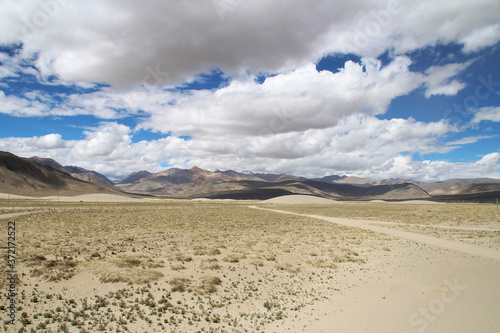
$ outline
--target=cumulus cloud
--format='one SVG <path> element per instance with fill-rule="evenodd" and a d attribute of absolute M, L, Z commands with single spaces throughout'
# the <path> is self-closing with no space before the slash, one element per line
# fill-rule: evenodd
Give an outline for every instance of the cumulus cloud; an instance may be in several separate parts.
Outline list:
<path fill-rule="evenodd" d="M 91 0 L 83 2 L 64 0 L 50 0 L 42 3 L 32 0 L 12 1 L 3 1 L 0 19 L 0 43 L 23 43 L 24 56 L 38 54 L 37 67 L 44 76 L 56 74 L 62 79 L 72 81 L 103 82 L 122 87 L 129 87 L 144 83 L 161 86 L 182 82 L 188 78 L 212 68 L 219 68 L 233 77 L 246 72 L 285 72 L 315 61 L 325 54 L 335 52 L 353 52 L 364 56 L 373 57 L 389 49 L 398 54 L 437 43 L 457 42 L 464 43 L 466 51 L 474 51 L 499 41 L 498 23 L 499 2 L 492 0 L 479 2 L 470 0 L 457 3 L 431 0 L 414 2 L 361 0 L 349 3 L 323 0 L 303 1 L 299 0 L 273 1 L 264 0 L 231 2 L 224 9 L 221 18 L 220 1 L 179 1 L 173 0 L 157 1 L 109 0 L 105 1 Z"/>
<path fill-rule="evenodd" d="M 438 138 L 457 129 L 444 122 L 439 122 L 426 124 L 412 120 L 397 119 L 381 120 L 372 116 L 354 115 L 343 119 L 338 125 L 327 129 L 319 129 L 296 132 L 281 133 L 271 136 L 242 137 L 237 135 L 187 140 L 174 136 L 150 141 L 132 142 L 133 132 L 129 127 L 115 123 L 102 123 L 99 127 L 87 130 L 85 139 L 74 141 L 65 141 L 65 149 L 60 145 L 53 149 L 32 144 L 34 139 L 9 138 L 0 140 L 0 149 L 6 150 L 26 156 L 49 156 L 64 164 L 72 164 L 95 170 L 117 178 L 138 170 L 144 169 L 155 172 L 161 170 L 162 163 L 184 168 L 196 165 L 210 170 L 231 168 L 239 171 L 246 170 L 269 172 L 284 172 L 313 177 L 317 177 L 332 173 L 367 176 L 362 172 L 371 172 L 374 177 L 401 176 L 400 171 L 402 166 L 396 168 L 394 163 L 401 163 L 401 157 L 413 153 L 423 154 L 448 151 L 455 148 L 439 145 Z M 414 173 L 408 173 L 418 179 L 428 177 L 421 168 L 416 168 Z M 52 135 L 48 138 L 61 139 Z M 415 162 L 419 167 L 422 162 Z"/>
<path fill-rule="evenodd" d="M 235 79 L 229 85 L 214 92 L 197 92 L 178 100 L 172 94 L 173 103 L 163 104 L 161 108 L 142 108 L 152 116 L 138 127 L 167 133 L 171 132 L 177 135 L 189 135 L 199 137 L 230 134 L 237 135 L 273 135 L 279 133 L 329 128 L 336 125 L 340 118 L 356 113 L 363 113 L 372 115 L 385 113 L 390 102 L 396 97 L 404 95 L 425 84 L 427 96 L 438 93 L 454 94 L 465 85 L 459 82 L 459 87 L 450 79 L 466 68 L 467 64 L 453 64 L 442 67 L 432 67 L 425 75 L 409 71 L 410 60 L 406 57 L 396 57 L 391 63 L 383 67 L 378 59 L 363 58 L 360 64 L 349 61 L 336 73 L 326 71 L 318 72 L 314 65 L 310 64 L 292 71 L 267 78 L 263 84 L 258 84 L 250 77 Z"/>
<path fill-rule="evenodd" d="M 116 159 L 121 153 L 131 142 L 129 134 L 130 129 L 126 126 L 115 123 L 103 123 L 96 131 L 85 131 L 84 133 L 87 139 L 77 142 L 73 147 L 75 154 L 87 158 L 105 157 L 109 159 Z"/>
<path fill-rule="evenodd" d="M 473 123 L 479 123 L 483 121 L 500 122 L 500 107 L 485 107 L 476 111 L 472 120 L 470 121 Z"/>
<path fill-rule="evenodd" d="M 33 140 L 36 146 L 43 149 L 47 149 L 64 148 L 66 143 L 62 140 L 62 136 L 60 134 L 56 134 L 52 133 L 41 137 L 35 138 Z"/>
<path fill-rule="evenodd" d="M 451 79 L 460 73 L 469 66 L 470 62 L 461 64 L 455 63 L 439 67 L 433 66 L 429 68 L 426 72 L 427 76 L 426 83 L 427 89 L 425 95 L 428 98 L 434 95 L 455 95 L 459 91 L 466 87 L 466 84 L 455 79 Z"/>
<path fill-rule="evenodd" d="M 64 161 L 68 151 L 68 142 L 63 140 L 61 135 L 52 133 L 47 135 L 38 137 L 22 138 L 17 137 L 3 138 L 0 139 L 0 150 L 12 152 L 21 156 L 28 157 L 37 156 L 52 157 L 58 160 Z"/>
<path fill-rule="evenodd" d="M 4 92 L 0 90 L 0 113 L 3 113 L 16 116 L 26 117 L 41 116 L 46 114 L 50 109 L 48 105 L 37 100 L 32 100 L 12 95 L 6 96 Z"/>
<path fill-rule="evenodd" d="M 121 176 L 140 169 L 158 171 L 162 163 L 183 167 L 197 165 L 208 169 L 227 168 L 321 176 L 332 172 L 382 178 L 406 176 L 402 178 L 435 179 L 440 175 L 483 170 L 495 175 L 495 158 L 467 163 L 414 161 L 411 154 L 445 153 L 484 137 L 469 137 L 446 145 L 437 139 L 459 130 L 444 121 L 425 123 L 409 119 L 380 120 L 374 116 L 384 114 L 392 100 L 422 87 L 426 97 L 456 94 L 466 86 L 458 77 L 471 63 L 435 66 L 422 73 L 410 72 L 411 60 L 403 53 L 437 43 L 462 42 L 467 53 L 498 43 L 500 2 L 490 0 L 456 2 L 428 0 L 411 2 L 362 0 L 350 2 L 320 0 L 254 1 L 179 1 L 89 0 L 84 3 L 70 0 L 5 0 L 0 13 L 0 43 L 22 43 L 22 49 L 11 58 L 0 52 L 0 78 L 13 78 L 29 74 L 45 85 L 75 85 L 86 88 L 96 87 L 91 92 L 59 93 L 56 98 L 42 91 L 10 95 L 0 91 L 0 113 L 20 117 L 89 115 L 108 120 L 131 116 L 144 118 L 135 129 L 109 121 L 86 131 L 82 140 L 66 141 L 57 133 L 41 137 L 0 139 L 0 148 L 23 154 L 50 156 L 64 164 L 75 164 L 113 176 Z M 173 88 L 215 68 L 233 79 L 221 89 L 183 92 Z M 347 62 L 339 72 L 317 71 L 314 64 L 325 55 L 337 52 L 362 55 L 361 63 Z M 477 111 L 472 122 L 500 121 L 498 108 L 484 108 Z M 134 142 L 134 132 L 143 129 L 172 135 L 159 140 Z M 391 63 L 383 65 L 375 57 L 388 50 L 392 57 Z M 254 79 L 261 72 L 277 74 L 258 84 Z M 97 88 L 96 82 L 112 85 Z"/>
<path fill-rule="evenodd" d="M 357 112 L 383 114 L 393 98 L 406 94 L 425 83 L 427 96 L 437 93 L 455 94 L 457 89 L 449 88 L 455 85 L 455 80 L 449 81 L 468 65 L 453 64 L 442 67 L 432 67 L 425 75 L 409 71 L 410 60 L 404 56 L 396 58 L 383 68 L 380 61 L 372 58 L 363 58 L 361 63 L 347 62 L 337 74 L 327 71 L 318 72 L 313 64 L 307 64 L 302 67 L 266 79 L 262 85 L 254 81 L 255 76 L 249 75 L 236 78 L 227 86 L 216 91 L 193 91 L 187 94 L 172 90 L 165 90 L 153 86 L 143 85 L 130 90 L 120 90 L 108 87 L 90 93 L 58 94 L 57 98 L 40 91 L 32 91 L 21 96 L 6 95 L 0 90 L 0 112 L 16 116 L 55 116 L 92 115 L 101 119 L 115 119 L 142 113 L 151 115 L 149 121 L 144 122 L 140 127 L 166 132 L 174 131 L 180 135 L 201 135 L 205 133 L 239 133 L 243 135 L 257 135 L 332 126 L 342 117 Z"/>
<path fill-rule="evenodd" d="M 500 25 L 498 23 L 479 28 L 476 29 L 469 34 L 460 40 L 464 45 L 464 51 L 468 52 L 472 52 L 487 46 L 494 45 L 499 40 L 500 30 Z"/>

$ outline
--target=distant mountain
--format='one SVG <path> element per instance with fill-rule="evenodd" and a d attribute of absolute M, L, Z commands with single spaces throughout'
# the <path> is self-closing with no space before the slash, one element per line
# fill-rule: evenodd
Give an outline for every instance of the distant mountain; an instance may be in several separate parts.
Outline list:
<path fill-rule="evenodd" d="M 29 158 L 28 160 L 47 166 L 51 167 L 55 169 L 66 173 L 70 173 L 60 164 L 56 161 L 50 158 L 43 158 L 36 156 Z"/>
<path fill-rule="evenodd" d="M 88 170 L 80 167 L 74 166 L 63 166 L 54 160 L 49 158 L 43 158 L 35 156 L 28 159 L 32 161 L 46 166 L 51 167 L 55 169 L 69 174 L 74 177 L 85 181 L 94 183 L 106 186 L 112 186 L 115 184 L 113 182 L 103 175 L 95 171 Z"/>
<path fill-rule="evenodd" d="M 28 159 L 22 158 L 7 152 L 0 152 L 0 192 L 14 194 L 32 196 L 69 195 L 74 195 L 94 193 L 120 193 L 109 187 L 83 181 L 75 178 L 66 173 L 49 166 L 46 166 Z"/>
<path fill-rule="evenodd" d="M 254 176 L 262 180 L 271 182 L 275 181 L 280 177 L 284 176 L 284 174 L 280 174 L 264 173 L 253 173 L 253 177 Z"/>
<path fill-rule="evenodd" d="M 237 178 L 246 179 L 250 180 L 263 181 L 261 180 L 272 182 L 276 181 L 281 178 L 284 180 L 287 178 L 301 178 L 306 179 L 302 177 L 296 177 L 291 175 L 283 174 L 261 173 L 256 173 L 249 171 L 238 172 L 231 170 L 224 171 L 216 170 L 215 173 L 222 173 L 229 176 Z"/>
<path fill-rule="evenodd" d="M 385 199 L 404 199 L 429 198 L 428 194 L 417 186 L 408 183 L 395 185 L 365 186 L 358 186 L 350 184 L 340 184 L 309 180 L 303 177 L 297 177 L 289 175 L 279 175 L 240 173 L 232 170 L 212 172 L 194 167 L 190 169 L 173 168 L 143 177 L 130 184 L 119 184 L 120 188 L 129 192 L 155 194 L 183 198 L 205 197 L 212 198 L 224 198 L 267 199 L 280 194 L 307 194 L 330 198 L 368 199 L 372 198 Z"/>
<path fill-rule="evenodd" d="M 438 182 L 428 183 L 395 178 L 380 180 L 350 176 L 333 175 L 312 179 L 285 174 L 254 173 L 250 171 L 218 170 L 212 172 L 196 167 L 188 169 L 172 168 L 156 173 L 141 171 L 130 174 L 115 184 L 120 190 L 134 193 L 158 195 L 177 198 L 221 198 L 244 199 L 268 199 L 279 195 L 296 194 L 305 194 L 340 200 L 370 200 L 374 199 L 393 200 L 426 199 L 448 201 L 459 200 L 463 201 L 472 200 L 494 201 L 500 194 L 500 180 L 487 178 L 469 179 L 452 179 Z M 8 153 L 2 153 L 4 164 L 0 169 L 1 183 L 0 190 L 5 189 L 13 193 L 31 193 L 63 192 L 73 190 L 84 192 L 90 190 L 96 192 L 97 188 L 87 188 L 90 184 L 82 181 L 77 187 L 74 177 L 109 187 L 110 180 L 96 172 L 73 166 L 64 166 L 51 159 L 36 157 L 27 160 Z M 113 191 L 113 189 L 100 187 L 98 191 Z"/>
<path fill-rule="evenodd" d="M 473 185 L 486 184 L 496 184 L 489 187 L 490 189 L 500 185 L 500 179 L 482 178 L 477 178 L 473 179 L 450 179 L 448 180 L 429 183 L 422 183 L 418 185 L 431 195 L 435 196 L 442 195 L 453 195 L 466 194 L 467 191 L 472 191 L 474 187 L 467 189 L 469 187 Z M 483 186 L 480 188 L 486 189 L 487 187 Z"/>
<path fill-rule="evenodd" d="M 145 178 L 153 174 L 147 171 L 143 170 L 141 171 L 135 172 L 131 174 L 116 182 L 116 184 L 131 184 L 143 178 Z"/>
<path fill-rule="evenodd" d="M 112 186 L 114 185 L 114 182 L 109 179 L 103 175 L 95 171 L 89 170 L 75 166 L 65 166 L 64 168 L 69 171 L 72 176 L 80 179 L 98 184 Z"/>
<path fill-rule="evenodd" d="M 348 176 L 331 175 L 320 178 L 314 178 L 313 180 L 325 182 L 331 183 L 336 181 L 341 180 L 347 177 Z"/>
<path fill-rule="evenodd" d="M 243 180 L 252 180 L 256 177 L 239 173 L 231 172 L 212 172 L 201 169 L 196 166 L 190 169 L 185 169 L 173 168 L 143 177 L 130 184 L 119 184 L 119 187 L 128 192 L 145 193 L 168 195 L 180 197 L 185 197 L 198 196 L 201 194 L 208 194 L 217 191 L 232 190 L 242 188 L 236 183 Z"/>
<path fill-rule="evenodd" d="M 362 186 L 389 185 L 394 185 L 398 184 L 411 183 L 417 185 L 421 184 L 421 182 L 405 179 L 393 178 L 381 180 L 372 179 L 368 178 L 362 178 L 354 176 L 347 176 L 332 175 L 319 178 L 315 178 L 311 180 L 326 182 L 328 183 L 347 184 Z"/>

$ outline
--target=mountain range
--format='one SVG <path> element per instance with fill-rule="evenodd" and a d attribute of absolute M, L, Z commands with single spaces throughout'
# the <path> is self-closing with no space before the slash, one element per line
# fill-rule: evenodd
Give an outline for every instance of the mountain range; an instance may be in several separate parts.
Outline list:
<path fill-rule="evenodd" d="M 27 195 L 46 195 L 75 193 L 79 194 L 108 192 L 156 195 L 175 198 L 251 199 L 267 199 L 281 195 L 304 194 L 339 200 L 370 200 L 374 199 L 393 200 L 425 199 L 434 200 L 470 200 L 493 201 L 500 196 L 500 180 L 488 178 L 466 179 L 453 179 L 430 183 L 401 179 L 378 180 L 348 176 L 333 175 L 311 179 L 285 174 L 255 173 L 247 171 L 239 172 L 232 170 L 217 170 L 213 172 L 194 167 L 188 169 L 172 168 L 155 173 L 144 171 L 135 172 L 115 182 L 96 172 L 75 166 L 63 166 L 53 159 L 36 157 L 26 159 L 18 157 L 10 153 L 0 152 L 0 192 Z"/>
<path fill-rule="evenodd" d="M 33 160 L 21 158 L 11 153 L 0 151 L 0 192 L 28 196 L 74 195 L 93 193 L 113 193 L 117 194 L 122 192 L 112 187 L 107 185 L 102 185 L 76 178 L 67 172 L 62 171 L 50 166 L 43 165 Z M 53 165 L 57 167 L 57 162 Z"/>

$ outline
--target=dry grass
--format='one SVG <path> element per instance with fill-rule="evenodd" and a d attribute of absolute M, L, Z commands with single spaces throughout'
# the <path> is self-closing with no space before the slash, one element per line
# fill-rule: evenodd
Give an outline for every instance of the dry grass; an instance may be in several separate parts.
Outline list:
<path fill-rule="evenodd" d="M 347 202 L 341 205 L 272 205 L 272 208 L 306 214 L 312 214 L 335 217 L 359 219 L 375 220 L 391 222 L 415 224 L 429 224 L 438 225 L 442 224 L 451 225 L 466 225 L 468 224 L 479 225 L 495 223 L 500 223 L 500 214 L 495 205 L 491 204 L 423 204 L 385 203 L 353 202 Z"/>
<path fill-rule="evenodd" d="M 32 268 L 31 270 L 31 277 L 39 278 L 47 281 L 54 282 L 63 280 L 67 280 L 76 274 L 76 268 L 78 264 L 75 260 L 48 260 L 42 255 L 36 255 L 28 260 L 27 265 Z"/>
<path fill-rule="evenodd" d="M 19 242 L 18 269 L 22 274 L 20 306 L 29 319 L 23 325 L 27 331 L 43 329 L 37 325 L 45 325 L 45 330 L 64 331 L 63 323 L 73 331 L 136 331 L 148 326 L 149 331 L 203 331 L 235 332 L 262 330 L 264 324 L 290 316 L 307 304 L 330 297 L 337 291 L 328 281 L 335 275 L 361 265 L 373 251 L 381 251 L 388 244 L 386 240 L 370 232 L 342 227 L 318 220 L 251 209 L 240 203 L 169 201 L 157 203 L 120 203 L 114 204 L 29 202 L 30 209 L 44 208 L 49 212 L 16 217 Z M 89 282 L 93 287 L 85 289 Z"/>
<path fill-rule="evenodd" d="M 342 205 L 272 205 L 272 208 L 304 214 L 312 214 L 333 217 L 372 220 L 396 223 L 396 225 L 383 225 L 383 226 L 432 236 L 500 250 L 500 213 L 494 204 L 460 204 L 456 203 L 444 204 L 424 204 L 384 203 L 349 202 Z M 335 258 L 337 262 L 358 260 L 352 256 L 348 258 Z M 384 251 L 391 250 L 385 246 Z M 473 230 L 475 229 L 487 229 L 485 230 Z"/>

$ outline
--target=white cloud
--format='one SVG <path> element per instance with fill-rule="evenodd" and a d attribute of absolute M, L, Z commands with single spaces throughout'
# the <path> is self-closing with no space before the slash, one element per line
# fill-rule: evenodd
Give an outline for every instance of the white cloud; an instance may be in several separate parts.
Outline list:
<path fill-rule="evenodd" d="M 108 159 L 116 159 L 131 142 L 129 134 L 130 129 L 126 126 L 115 123 L 104 123 L 96 131 L 85 131 L 86 139 L 78 142 L 73 146 L 74 153 L 78 156 L 88 158 L 105 157 Z"/>
<path fill-rule="evenodd" d="M 446 145 L 462 145 L 475 143 L 481 140 L 493 138 L 498 136 L 487 136 L 483 135 L 481 136 L 477 136 L 465 137 L 459 140 L 446 142 Z"/>
<path fill-rule="evenodd" d="M 196 165 L 208 169 L 227 169 L 275 172 L 287 172 L 292 174 L 308 176 L 322 176 L 328 174 L 349 174 L 379 177 L 399 176 L 401 167 L 395 168 L 393 164 L 406 154 L 418 153 L 423 154 L 448 151 L 455 148 L 441 146 L 436 139 L 457 130 L 445 122 L 427 124 L 410 120 L 397 119 L 380 120 L 372 116 L 353 115 L 343 119 L 338 125 L 327 129 L 311 129 L 300 132 L 281 133 L 271 136 L 244 137 L 237 135 L 216 136 L 186 140 L 173 136 L 151 141 L 132 142 L 133 133 L 129 127 L 115 123 L 103 123 L 97 128 L 88 130 L 84 139 L 76 141 L 65 141 L 65 148 L 44 149 L 33 144 L 33 139 L 12 138 L 0 140 L 0 149 L 27 156 L 37 155 L 51 157 L 65 165 L 77 165 L 113 176 L 118 177 L 143 169 L 154 171 L 161 171 L 161 162 L 180 167 L 190 167 Z M 420 179 L 430 177 L 415 167 L 414 178 Z"/>
<path fill-rule="evenodd" d="M 233 2 L 235 6 L 224 12 L 222 21 L 214 2 L 201 0 L 188 1 L 166 0 L 162 1 L 106 0 L 90 0 L 83 2 L 64 0 L 49 0 L 43 3 L 27 0 L 17 1 L 5 0 L 0 15 L 0 43 L 22 42 L 24 55 L 38 54 L 37 66 L 43 77 L 57 73 L 61 79 L 72 81 L 103 82 L 129 87 L 144 83 L 162 86 L 182 82 L 195 75 L 215 67 L 220 68 L 230 76 L 237 76 L 247 70 L 254 74 L 261 72 L 285 72 L 316 61 L 325 54 L 335 52 L 354 52 L 364 56 L 373 57 L 389 49 L 399 54 L 436 43 L 459 42 L 464 43 L 466 51 L 474 51 L 500 41 L 498 32 L 500 3 L 496 0 L 451 2 L 443 0 L 429 0 L 414 2 L 361 0 L 354 3 L 323 0 L 303 1 L 299 0 L 273 1 L 262 0 Z"/>
<path fill-rule="evenodd" d="M 11 95 L 6 96 L 4 92 L 0 90 L 0 113 L 3 113 L 15 116 L 26 117 L 40 116 L 44 115 L 48 112 L 49 108 L 47 105 L 36 100 L 31 100 Z"/>
<path fill-rule="evenodd" d="M 496 153 L 492 153 L 488 154 L 481 158 L 481 160 L 477 161 L 474 165 L 473 171 L 480 173 L 489 174 L 496 172 L 497 172 L 497 175 L 500 168 L 499 161 L 500 157 L 500 153 L 494 152 Z"/>
<path fill-rule="evenodd" d="M 111 122 L 87 131 L 83 140 L 64 141 L 58 133 L 42 137 L 0 139 L 0 148 L 18 153 L 53 157 L 64 164 L 74 164 L 111 175 L 123 175 L 141 169 L 158 171 L 162 162 L 182 167 L 196 165 L 211 169 L 221 168 L 246 169 L 321 176 L 330 173 L 344 173 L 364 176 L 427 179 L 459 173 L 472 174 L 482 168 L 495 175 L 494 157 L 479 163 L 423 162 L 411 160 L 411 154 L 445 153 L 481 138 L 476 136 L 441 145 L 437 139 L 459 130 L 443 121 L 425 124 L 411 119 L 380 120 L 373 116 L 385 113 L 392 100 L 423 86 L 426 97 L 456 94 L 466 86 L 457 77 L 470 63 L 431 67 L 423 74 L 409 71 L 410 60 L 402 53 L 437 43 L 462 42 L 467 53 L 498 43 L 500 2 L 491 0 L 450 2 L 443 0 L 429 0 L 408 2 L 360 0 L 354 3 L 324 0 L 234 1 L 221 10 L 216 1 L 90 0 L 83 2 L 64 0 L 4 0 L 0 14 L 0 43 L 23 42 L 23 50 L 11 59 L 0 52 L 0 77 L 15 77 L 21 73 L 34 75 L 40 83 L 92 87 L 94 82 L 110 83 L 114 86 L 85 94 L 58 95 L 58 100 L 43 92 L 36 91 L 14 96 L 0 92 L 0 112 L 18 117 L 92 115 L 100 119 L 116 119 L 131 115 L 146 117 L 134 130 L 149 129 L 175 135 L 159 140 L 132 143 L 134 133 L 129 127 Z M 186 82 L 216 67 L 234 79 L 228 86 L 214 91 L 175 92 L 161 89 Z M 334 52 L 354 52 L 364 57 L 361 64 L 347 62 L 339 73 L 316 72 L 314 63 L 323 56 Z M 499 108 L 483 108 L 476 113 L 472 122 L 500 121 Z M 374 57 L 387 50 L 396 57 L 384 68 Z M 260 84 L 253 80 L 259 72 L 279 73 Z M 182 140 L 181 135 L 193 136 L 191 140 Z"/>
<path fill-rule="evenodd" d="M 474 115 L 473 119 L 470 121 L 473 123 L 479 123 L 483 121 L 500 122 L 500 107 L 485 107 L 478 110 L 477 111 Z"/>
<path fill-rule="evenodd" d="M 466 87 L 465 83 L 463 83 L 455 79 L 453 81 L 452 79 L 470 65 L 471 62 L 461 64 L 455 63 L 439 67 L 434 66 L 429 68 L 426 72 L 427 76 L 426 83 L 427 89 L 425 95 L 428 98 L 434 95 L 455 95 L 459 91 Z"/>
<path fill-rule="evenodd" d="M 34 137 L 34 142 L 37 147 L 44 149 L 48 149 L 63 148 L 65 147 L 65 143 L 62 139 L 62 137 L 60 134 L 56 134 L 52 133 L 41 137 L 35 138 Z"/>
<path fill-rule="evenodd" d="M 493 45 L 498 42 L 500 33 L 500 25 L 498 24 L 494 24 L 476 29 L 469 34 L 464 37 L 461 41 L 465 46 L 464 51 L 468 52 L 472 52 L 488 46 Z"/>
<path fill-rule="evenodd" d="M 334 127 L 340 118 L 355 113 L 380 114 L 385 113 L 387 107 L 393 98 L 406 94 L 418 87 L 423 81 L 423 75 L 409 71 L 410 60 L 404 57 L 397 57 L 391 64 L 382 68 L 379 61 L 364 58 L 362 65 L 349 61 L 341 71 L 334 74 L 328 71 L 318 72 L 312 63 L 290 72 L 267 78 L 263 84 L 258 84 L 250 77 L 233 80 L 229 86 L 219 89 L 215 93 L 207 92 L 198 92 L 179 100 L 173 105 L 164 105 L 162 109 L 144 110 L 152 114 L 149 120 L 140 125 L 140 128 L 152 129 L 166 133 L 171 131 L 177 135 L 191 135 L 199 137 L 230 134 L 235 135 L 263 135 Z"/>
<path fill-rule="evenodd" d="M 213 93 L 204 91 L 194 93 L 177 101 L 175 94 L 169 97 L 176 99 L 172 106 L 166 103 L 159 107 L 150 106 L 142 108 L 152 116 L 138 128 L 157 130 L 164 133 L 172 132 L 178 135 L 190 135 L 200 137 L 229 134 L 238 135 L 270 135 L 287 132 L 302 131 L 309 129 L 322 129 L 335 126 L 340 118 L 356 113 L 375 114 L 385 114 L 388 105 L 396 97 L 407 94 L 425 83 L 427 96 L 438 93 L 455 94 L 458 90 L 454 81 L 449 81 L 469 65 L 467 64 L 452 64 L 441 67 L 433 67 L 424 75 L 409 71 L 410 60 L 405 57 L 396 57 L 393 62 L 382 68 L 379 60 L 364 58 L 361 64 L 348 61 L 340 71 L 334 74 L 328 71 L 317 72 L 313 63 L 290 72 L 267 78 L 262 85 L 255 82 L 252 77 L 235 79 L 226 87 L 219 89 Z M 465 84 L 458 83 L 460 90 Z"/>

